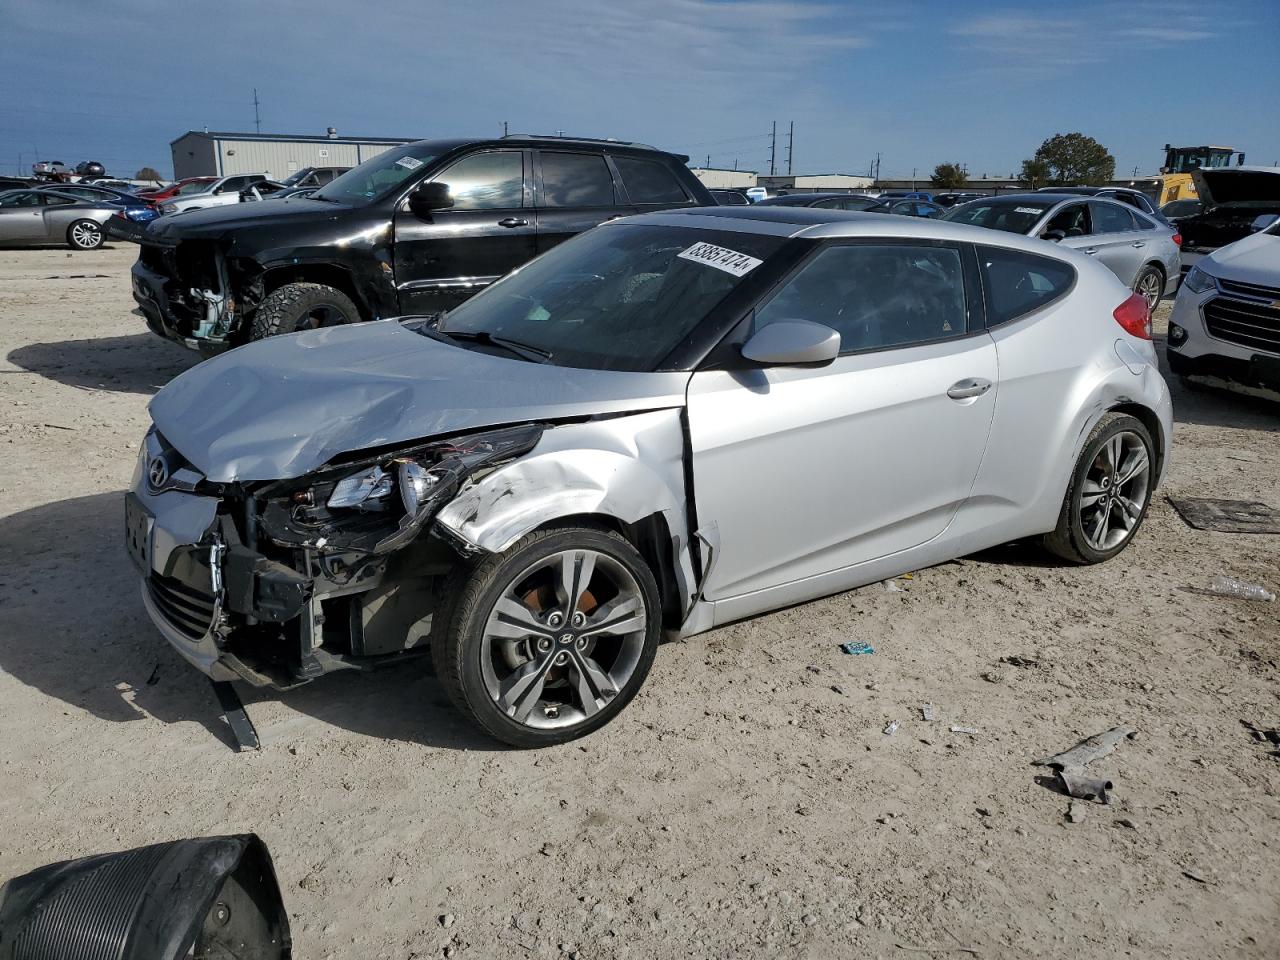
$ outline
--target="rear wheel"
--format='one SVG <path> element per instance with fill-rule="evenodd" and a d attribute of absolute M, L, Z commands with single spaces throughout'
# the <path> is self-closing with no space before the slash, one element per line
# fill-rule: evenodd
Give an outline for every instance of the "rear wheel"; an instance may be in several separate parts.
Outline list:
<path fill-rule="evenodd" d="M 305 282 L 282 285 L 266 297 L 255 311 L 251 339 L 258 340 L 271 336 L 309 329 L 353 323 L 361 320 L 358 308 L 348 296 L 335 288 L 327 285 Z"/>
<path fill-rule="evenodd" d="M 530 533 L 502 554 L 490 556 L 469 570 L 460 570 L 445 588 L 445 606 L 437 613 L 432 648 L 436 671 L 454 704 L 493 737 L 518 747 L 535 747 L 562 743 L 594 731 L 613 719 L 638 692 L 654 660 L 661 630 L 659 593 L 651 570 L 632 545 L 613 531 L 575 526 Z"/>
<path fill-rule="evenodd" d="M 1087 439 L 1068 486 L 1057 528 L 1045 538 L 1045 547 L 1059 556 L 1075 563 L 1088 564 L 1102 562 L 1120 553 L 1133 537 L 1145 517 L 1153 490 L 1154 445 L 1146 427 L 1133 416 L 1111 413 L 1102 418 Z"/>
<path fill-rule="evenodd" d="M 104 241 L 104 236 L 100 225 L 93 220 L 81 219 L 71 224 L 67 232 L 67 242 L 75 250 L 93 250 L 101 246 Z"/>
<path fill-rule="evenodd" d="M 1135 280 L 1133 289 L 1146 300 L 1150 309 L 1155 309 L 1163 295 L 1165 280 L 1163 273 L 1156 266 L 1148 265 L 1141 270 Z"/>

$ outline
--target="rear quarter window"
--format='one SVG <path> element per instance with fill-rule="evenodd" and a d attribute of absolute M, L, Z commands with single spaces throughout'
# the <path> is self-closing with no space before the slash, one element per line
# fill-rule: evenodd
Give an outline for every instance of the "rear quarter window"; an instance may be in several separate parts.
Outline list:
<path fill-rule="evenodd" d="M 632 203 L 640 204 L 655 203 L 682 203 L 689 198 L 672 171 L 661 163 L 655 161 L 614 156 L 614 161 Z"/>
<path fill-rule="evenodd" d="M 987 325 L 991 327 L 1013 321 L 1061 298 L 1072 286 L 1076 276 L 1074 268 L 1062 261 L 1021 251 L 994 247 L 979 247 L 978 252 L 986 298 Z"/>

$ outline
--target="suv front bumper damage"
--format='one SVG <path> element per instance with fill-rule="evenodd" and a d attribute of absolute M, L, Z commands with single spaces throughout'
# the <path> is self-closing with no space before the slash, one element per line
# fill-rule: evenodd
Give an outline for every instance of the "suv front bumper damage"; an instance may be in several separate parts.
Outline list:
<path fill-rule="evenodd" d="M 142 244 L 139 258 L 131 269 L 132 293 L 138 309 L 152 332 L 209 356 L 222 352 L 234 345 L 226 338 L 233 325 L 235 302 L 231 296 L 225 260 L 220 251 L 215 251 L 210 264 L 196 276 L 189 275 L 194 256 L 179 256 L 179 248 Z"/>

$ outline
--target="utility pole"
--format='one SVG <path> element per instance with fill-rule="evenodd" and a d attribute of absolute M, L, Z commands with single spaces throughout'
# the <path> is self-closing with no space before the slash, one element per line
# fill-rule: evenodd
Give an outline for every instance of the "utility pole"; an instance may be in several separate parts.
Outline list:
<path fill-rule="evenodd" d="M 254 98 L 253 102 L 255 111 L 255 131 L 260 134 L 261 130 L 259 110 L 259 102 L 257 88 L 253 89 Z"/>
<path fill-rule="evenodd" d="M 1132 172 L 1132 176 L 1137 179 L 1139 167 L 1135 165 Z"/>
<path fill-rule="evenodd" d="M 913 167 L 912 176 L 912 190 L 915 191 L 916 187 L 917 168 Z"/>
<path fill-rule="evenodd" d="M 878 182 L 880 178 L 881 157 L 881 153 L 877 151 L 874 167 L 874 180 Z"/>
<path fill-rule="evenodd" d="M 502 124 L 503 130 L 503 136 L 505 137 L 509 135 L 508 125 L 508 121 L 504 120 Z"/>
<path fill-rule="evenodd" d="M 709 153 L 706 157 L 706 161 L 704 167 L 704 169 L 710 167 L 710 155 Z"/>
<path fill-rule="evenodd" d="M 770 176 L 776 175 L 776 119 L 772 124 L 770 163 Z"/>
<path fill-rule="evenodd" d="M 794 123 L 793 119 L 790 123 L 787 154 L 787 173 L 790 177 L 792 173 L 794 134 Z"/>
<path fill-rule="evenodd" d="M 734 160 L 734 165 L 733 167 L 734 171 L 738 171 L 738 160 L 736 157 Z"/>

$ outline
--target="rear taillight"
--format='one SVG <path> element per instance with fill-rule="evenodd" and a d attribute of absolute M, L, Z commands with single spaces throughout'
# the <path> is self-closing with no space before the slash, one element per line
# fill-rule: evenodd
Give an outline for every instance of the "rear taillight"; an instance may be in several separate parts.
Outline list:
<path fill-rule="evenodd" d="M 1176 245 L 1180 247 L 1182 243 L 1182 237 L 1180 233 L 1175 232 L 1172 237 L 1172 241 Z"/>
<path fill-rule="evenodd" d="M 1113 313 L 1114 318 L 1126 332 L 1133 336 L 1148 340 L 1153 339 L 1150 308 L 1146 300 L 1142 295 L 1134 293 L 1116 308 Z"/>

